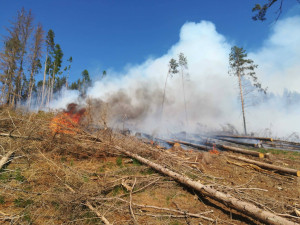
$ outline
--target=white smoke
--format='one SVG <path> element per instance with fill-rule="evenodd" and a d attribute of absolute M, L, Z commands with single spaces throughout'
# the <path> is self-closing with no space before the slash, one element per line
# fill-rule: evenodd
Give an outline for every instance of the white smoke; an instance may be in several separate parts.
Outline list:
<path fill-rule="evenodd" d="M 111 108 L 118 113 L 122 114 L 123 118 L 128 118 L 128 122 L 137 129 L 148 131 L 177 131 L 184 130 L 193 131 L 205 128 L 220 129 L 222 125 L 229 123 L 233 125 L 242 133 L 242 119 L 236 78 L 228 75 L 228 58 L 231 46 L 224 36 L 218 33 L 214 24 L 206 20 L 199 23 L 189 22 L 183 25 L 180 32 L 180 40 L 164 55 L 155 59 L 149 59 L 140 65 L 132 66 L 123 73 L 109 72 L 107 78 L 96 82 L 86 93 L 89 97 L 111 102 Z M 247 108 L 246 118 L 249 131 L 256 132 L 263 135 L 267 127 L 277 136 L 286 136 L 293 132 L 300 132 L 299 100 L 300 86 L 300 29 L 300 16 L 284 19 L 277 22 L 270 36 L 259 50 L 248 54 L 259 66 L 257 74 L 262 84 L 269 87 L 269 95 L 263 98 L 259 97 L 260 102 L 254 106 Z M 185 80 L 188 122 L 185 119 L 185 115 L 181 76 L 180 74 L 168 79 L 166 91 L 166 100 L 162 118 L 161 113 L 162 99 L 165 81 L 168 70 L 168 63 L 171 58 L 177 59 L 181 51 L 187 57 L 189 78 Z M 284 94 L 284 90 L 298 92 L 293 94 L 293 101 L 288 101 L 289 94 Z"/>

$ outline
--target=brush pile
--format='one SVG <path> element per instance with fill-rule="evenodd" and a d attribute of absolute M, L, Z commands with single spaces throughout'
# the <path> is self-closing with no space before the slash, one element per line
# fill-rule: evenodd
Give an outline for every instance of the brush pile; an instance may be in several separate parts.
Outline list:
<path fill-rule="evenodd" d="M 34 113 L 13 110 L 5 107 L 0 109 L 0 149 L 3 163 L 0 173 L 0 221 L 4 224 L 195 224 L 262 224 L 267 223 L 259 217 L 240 210 L 227 202 L 207 193 L 208 188 L 232 197 L 242 202 L 253 205 L 262 211 L 270 213 L 292 224 L 300 223 L 300 181 L 298 176 L 281 174 L 265 169 L 253 164 L 238 160 L 241 155 L 237 153 L 218 152 L 218 153 L 182 149 L 178 143 L 172 149 L 166 149 L 153 145 L 146 140 L 122 134 L 109 128 L 104 112 L 99 112 L 99 121 L 91 120 L 91 109 L 87 109 L 83 118 L 61 123 L 61 114 L 40 112 Z M 286 153 L 284 154 L 273 154 L 273 160 L 246 155 L 249 159 L 300 170 L 300 154 Z M 198 190 L 158 170 L 152 165 L 157 165 L 164 170 L 183 176 L 186 182 L 192 182 L 203 185 L 202 190 Z M 275 220 L 269 224 L 279 224 Z M 54 128 L 53 121 L 57 121 Z M 64 129 L 58 128 L 58 124 Z"/>

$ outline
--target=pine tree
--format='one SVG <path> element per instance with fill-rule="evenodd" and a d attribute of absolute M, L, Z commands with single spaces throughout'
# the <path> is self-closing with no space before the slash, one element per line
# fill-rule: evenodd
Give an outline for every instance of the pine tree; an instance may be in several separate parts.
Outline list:
<path fill-rule="evenodd" d="M 263 92 L 266 93 L 266 89 L 263 89 L 260 83 L 258 82 L 255 71 L 254 71 L 257 67 L 251 59 L 247 59 L 247 54 L 245 49 L 235 46 L 231 48 L 231 52 L 229 56 L 229 63 L 230 67 L 229 74 L 232 75 L 237 76 L 238 78 L 240 93 L 241 104 L 242 110 L 243 119 L 244 131 L 245 135 L 247 135 L 246 121 L 245 114 L 244 100 L 242 84 L 242 78 L 251 79 L 252 81 L 253 86 L 257 88 L 258 90 Z"/>
<path fill-rule="evenodd" d="M 179 66 L 176 60 L 172 58 L 171 59 L 168 64 L 169 68 L 166 78 L 165 83 L 163 95 L 162 105 L 161 112 L 161 116 L 162 118 L 164 107 L 166 93 L 167 81 L 169 77 L 173 77 L 173 75 L 179 72 L 178 70 L 178 66 Z"/>
<path fill-rule="evenodd" d="M 185 87 L 184 82 L 185 79 L 184 78 L 184 73 L 186 69 L 188 69 L 187 59 L 182 52 L 181 54 L 180 52 L 179 57 L 178 63 L 180 68 L 182 81 L 183 96 L 184 102 L 185 114 L 186 122 L 187 126 L 188 124 L 187 107 L 186 104 Z"/>

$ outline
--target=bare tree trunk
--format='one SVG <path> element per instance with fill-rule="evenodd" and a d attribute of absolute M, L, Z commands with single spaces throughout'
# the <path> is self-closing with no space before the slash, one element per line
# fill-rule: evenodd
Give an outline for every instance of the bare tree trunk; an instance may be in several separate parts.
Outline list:
<path fill-rule="evenodd" d="M 53 97 L 53 93 L 55 78 L 55 72 L 56 66 L 54 61 L 54 66 L 53 71 L 51 83 L 50 94 L 50 101 L 52 101 Z"/>
<path fill-rule="evenodd" d="M 246 122 L 245 117 L 244 102 L 242 89 L 241 78 L 240 72 L 238 69 L 238 77 L 239 81 L 240 95 L 241 99 L 242 111 L 243 117 L 244 131 L 245 135 L 247 135 Z"/>
<path fill-rule="evenodd" d="M 166 90 L 167 81 L 169 76 L 169 72 L 168 72 L 165 82 L 163 96 L 162 104 L 161 113 L 161 120 L 163 116 L 164 104 L 165 100 Z"/>
<path fill-rule="evenodd" d="M 48 53 L 47 51 L 45 63 L 44 68 L 45 66 L 44 70 L 43 85 L 42 87 L 42 91 L 41 95 L 42 93 L 41 102 L 41 107 L 42 107 L 44 103 L 45 93 L 45 88 L 46 76 L 47 72 L 46 74 L 47 65 L 46 67 L 48 58 Z"/>
<path fill-rule="evenodd" d="M 183 93 L 184 102 L 185 112 L 186 125 L 188 125 L 188 123 L 187 110 L 186 103 L 185 90 L 184 81 L 183 70 L 181 66 L 182 83 Z"/>
<path fill-rule="evenodd" d="M 66 89 L 68 89 L 68 82 L 70 70 L 70 69 L 69 67 L 67 76 L 66 81 Z"/>

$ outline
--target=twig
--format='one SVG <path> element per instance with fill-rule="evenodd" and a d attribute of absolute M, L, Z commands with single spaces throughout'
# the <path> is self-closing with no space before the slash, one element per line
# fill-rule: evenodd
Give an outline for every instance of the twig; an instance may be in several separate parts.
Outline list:
<path fill-rule="evenodd" d="M 133 203 L 131 203 L 131 204 L 140 208 L 150 208 L 160 210 L 173 212 L 181 214 L 186 216 L 180 216 L 183 217 L 189 216 L 191 217 L 202 218 L 209 221 L 213 222 L 216 220 L 203 216 L 205 214 L 211 213 L 214 211 L 212 210 L 201 213 L 196 213 L 198 214 L 191 213 L 184 211 L 173 209 L 161 207 L 154 206 L 148 205 L 144 205 Z M 101 200 L 113 200 L 115 199 L 120 201 L 125 202 L 130 204 L 130 202 L 121 198 L 116 197 L 114 198 L 96 198 L 94 199 Z"/>
<path fill-rule="evenodd" d="M 17 130 L 20 136 L 21 134 L 14 123 L 14 122 L 10 114 L 9 110 L 7 111 L 10 118 L 15 129 L 17 129 Z"/>
<path fill-rule="evenodd" d="M 86 204 L 90 210 L 94 212 L 102 221 L 103 223 L 107 225 L 111 225 L 109 221 L 102 215 L 93 207 L 89 201 L 87 201 Z"/>
<path fill-rule="evenodd" d="M 130 204 L 129 202 L 130 211 L 134 221 L 134 224 L 138 225 L 136 224 L 138 224 L 135 217 L 132 207 L 132 192 L 136 183 L 136 177 L 132 186 L 132 189 L 130 191 Z"/>

